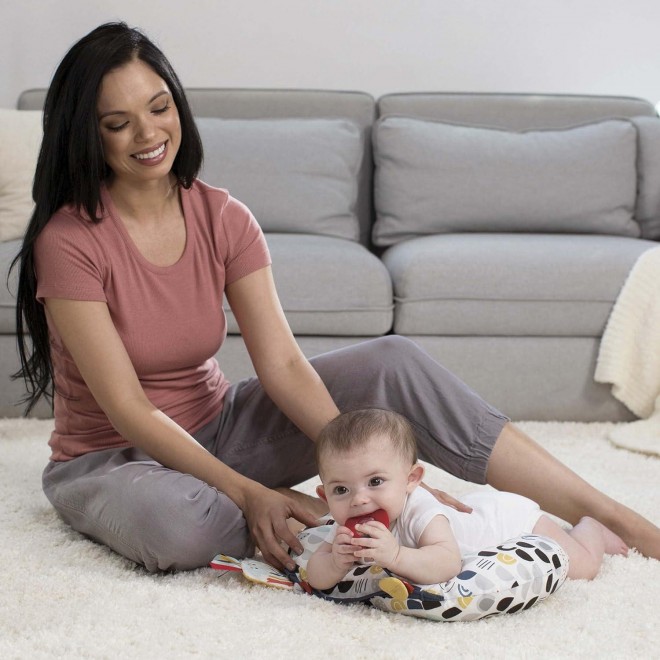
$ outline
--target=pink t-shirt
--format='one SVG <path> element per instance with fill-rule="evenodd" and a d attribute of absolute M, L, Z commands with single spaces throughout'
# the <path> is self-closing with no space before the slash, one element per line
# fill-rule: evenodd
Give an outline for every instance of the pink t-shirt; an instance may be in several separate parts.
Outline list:
<path fill-rule="evenodd" d="M 225 191 L 195 180 L 192 188 L 180 192 L 186 227 L 186 246 L 180 259 L 171 266 L 159 267 L 146 260 L 130 238 L 105 187 L 100 191 L 105 215 L 100 223 L 92 223 L 71 205 L 63 207 L 52 217 L 38 238 L 35 250 L 38 300 L 57 298 L 106 302 L 113 320 L 148 398 L 154 405 L 192 434 L 219 413 L 229 384 L 214 358 L 226 335 L 226 318 L 221 306 L 225 286 L 271 263 L 268 248 L 259 226 L 249 210 Z M 62 461 L 93 451 L 130 445 L 118 434 L 92 396 L 50 319 L 48 319 L 55 384 L 60 393 L 55 395 L 55 429 L 51 436 L 52 460 Z"/>

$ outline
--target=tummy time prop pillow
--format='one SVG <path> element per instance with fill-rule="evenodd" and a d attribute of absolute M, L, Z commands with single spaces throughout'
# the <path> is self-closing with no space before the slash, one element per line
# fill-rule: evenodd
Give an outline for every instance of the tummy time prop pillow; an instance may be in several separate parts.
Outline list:
<path fill-rule="evenodd" d="M 347 603 L 366 602 L 382 610 L 439 621 L 468 621 L 503 613 L 514 613 L 531 607 L 556 591 L 567 578 L 568 558 L 562 548 L 552 539 L 535 535 L 524 535 L 464 557 L 461 572 L 457 577 L 446 582 L 423 587 L 414 585 L 376 565 L 355 566 L 344 580 L 331 589 L 321 591 L 312 589 L 305 579 L 307 561 L 316 548 L 323 542 L 331 527 L 331 520 L 322 526 L 305 530 L 298 535 L 305 551 L 300 555 L 292 555 L 298 566 L 296 571 L 286 573 L 297 591 L 303 591 L 328 600 Z"/>

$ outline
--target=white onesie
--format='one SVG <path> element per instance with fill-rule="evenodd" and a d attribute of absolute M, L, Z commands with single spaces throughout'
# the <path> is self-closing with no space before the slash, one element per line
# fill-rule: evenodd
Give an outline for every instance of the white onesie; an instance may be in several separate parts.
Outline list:
<path fill-rule="evenodd" d="M 473 508 L 473 513 L 462 513 L 437 501 L 433 495 L 421 487 L 417 487 L 408 497 L 401 515 L 392 527 L 391 531 L 400 544 L 409 547 L 418 547 L 420 537 L 428 524 L 437 515 L 443 515 L 448 519 L 462 555 L 498 544 L 524 533 L 530 533 L 538 520 L 543 513 L 537 503 L 525 497 L 511 493 L 499 491 L 478 491 L 459 497 L 460 501 Z"/>
<path fill-rule="evenodd" d="M 425 528 L 436 515 L 443 515 L 448 519 L 462 556 L 500 543 L 525 533 L 530 533 L 538 520 L 543 513 L 537 503 L 525 497 L 511 493 L 499 491 L 480 491 L 461 496 L 460 501 L 473 508 L 473 513 L 463 513 L 441 503 L 423 487 L 417 487 L 407 498 L 402 513 L 391 527 L 392 533 L 402 546 L 414 548 L 418 547 L 420 538 Z M 336 534 L 337 524 L 334 524 L 325 540 L 331 544 Z"/>

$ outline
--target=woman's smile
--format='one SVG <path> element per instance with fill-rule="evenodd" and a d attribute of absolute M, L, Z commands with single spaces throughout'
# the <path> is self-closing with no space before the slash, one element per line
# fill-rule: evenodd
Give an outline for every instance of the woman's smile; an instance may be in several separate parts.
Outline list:
<path fill-rule="evenodd" d="M 142 165 L 151 166 L 159 163 L 167 156 L 167 148 L 168 140 L 155 147 L 132 154 L 132 157 L 138 161 Z"/>

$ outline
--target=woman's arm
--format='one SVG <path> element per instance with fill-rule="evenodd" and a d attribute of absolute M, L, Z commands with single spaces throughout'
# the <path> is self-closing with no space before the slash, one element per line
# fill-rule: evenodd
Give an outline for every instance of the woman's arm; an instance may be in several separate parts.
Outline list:
<path fill-rule="evenodd" d="M 290 561 L 285 551 L 279 544 L 280 539 L 293 548 L 299 548 L 299 543 L 286 524 L 286 518 L 293 517 L 307 524 L 314 524 L 314 517 L 289 498 L 268 489 L 236 472 L 214 457 L 189 434 L 154 406 L 145 395 L 134 368 L 111 318 L 107 305 L 101 302 L 46 299 L 46 309 L 96 401 L 119 434 L 165 466 L 196 477 L 228 495 L 244 512 L 249 522 L 251 517 L 266 518 L 271 522 L 267 534 L 254 536 L 267 561 L 277 564 Z"/>
<path fill-rule="evenodd" d="M 339 411 L 321 379 L 301 351 L 291 331 L 278 298 L 270 267 L 265 267 L 250 274 L 227 286 L 226 295 L 236 319 L 257 375 L 265 391 L 282 412 L 310 439 L 315 440 L 319 432 L 329 421 L 338 415 Z"/>

